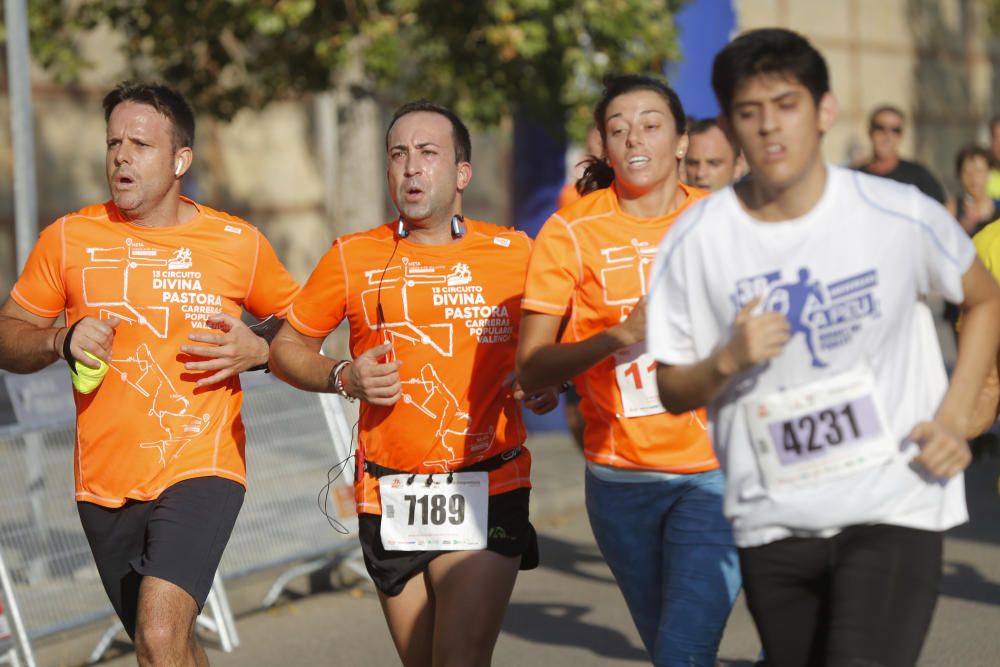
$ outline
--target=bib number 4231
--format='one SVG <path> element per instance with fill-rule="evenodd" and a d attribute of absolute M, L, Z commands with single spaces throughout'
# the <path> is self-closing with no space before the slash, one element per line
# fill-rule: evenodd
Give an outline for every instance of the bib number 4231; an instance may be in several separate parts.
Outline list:
<path fill-rule="evenodd" d="M 865 366 L 801 386 L 748 400 L 745 404 L 745 411 L 755 454 L 758 460 L 764 486 L 772 490 L 825 483 L 885 464 L 896 455 L 898 448 L 888 429 L 871 371 Z"/>
<path fill-rule="evenodd" d="M 809 452 L 818 452 L 825 448 L 839 445 L 845 442 L 859 439 L 862 434 L 859 428 L 852 404 L 848 403 L 839 409 L 828 409 L 783 422 L 782 427 L 782 448 L 787 453 L 800 456 Z"/>

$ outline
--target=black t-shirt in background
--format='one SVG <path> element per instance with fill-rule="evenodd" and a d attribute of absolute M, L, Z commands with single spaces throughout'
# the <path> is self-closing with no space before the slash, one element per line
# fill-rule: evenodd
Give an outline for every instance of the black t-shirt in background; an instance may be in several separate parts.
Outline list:
<path fill-rule="evenodd" d="M 918 163 L 900 159 L 895 169 L 885 174 L 879 174 L 869 171 L 868 165 L 863 166 L 858 169 L 866 173 L 891 179 L 900 182 L 914 185 L 923 193 L 941 203 L 945 201 L 945 193 L 942 187 L 928 169 Z"/>

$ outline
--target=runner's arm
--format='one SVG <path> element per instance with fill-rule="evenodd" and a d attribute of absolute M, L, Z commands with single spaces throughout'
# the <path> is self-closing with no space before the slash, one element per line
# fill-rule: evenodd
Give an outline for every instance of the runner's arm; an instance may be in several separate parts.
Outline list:
<path fill-rule="evenodd" d="M 780 354 L 789 338 L 789 326 L 785 317 L 777 312 L 751 313 L 761 300 L 757 297 L 745 305 L 737 315 L 732 334 L 728 341 L 707 357 L 692 364 L 676 365 L 657 363 L 657 383 L 661 402 L 668 411 L 677 414 L 705 406 L 719 394 L 732 377 Z"/>
<path fill-rule="evenodd" d="M 338 360 L 323 356 L 320 352 L 325 338 L 317 338 L 300 333 L 286 321 L 271 343 L 269 365 L 273 374 L 292 386 L 302 390 L 318 392 L 334 392 L 334 387 L 329 384 L 329 376 Z"/>
<path fill-rule="evenodd" d="M 996 368 L 998 347 L 1000 347 L 1000 285 L 977 257 L 961 279 L 965 298 L 961 306 L 961 329 L 958 335 L 958 352 L 955 366 L 948 389 L 935 416 L 935 421 L 941 421 L 957 433 L 965 435 L 971 425 L 972 412 L 985 380 L 992 369 Z"/>
<path fill-rule="evenodd" d="M 264 338 L 255 334 L 250 327 L 238 318 L 222 313 L 216 313 L 208 318 L 207 326 L 217 331 L 212 333 L 196 332 L 188 335 L 188 339 L 205 345 L 180 345 L 180 351 L 203 360 L 185 362 L 186 370 L 206 372 L 205 376 L 197 380 L 196 387 L 208 386 L 224 381 L 243 372 L 266 364 L 269 356 L 268 343 Z"/>
<path fill-rule="evenodd" d="M 340 362 L 320 354 L 324 339 L 305 335 L 286 322 L 274 339 L 270 348 L 270 367 L 273 373 L 289 384 L 303 390 L 319 392 L 336 392 L 330 373 Z M 402 394 L 402 387 L 398 370 L 402 363 L 399 359 L 382 363 L 381 358 L 392 350 L 391 345 L 383 344 L 366 350 L 342 370 L 341 378 L 347 395 L 377 405 L 389 406 L 398 401 Z"/>
<path fill-rule="evenodd" d="M 58 352 L 62 345 L 61 329 L 52 327 L 55 319 L 36 316 L 9 298 L 0 307 L 0 368 L 15 373 L 30 373 L 43 369 L 61 357 Z"/>
<path fill-rule="evenodd" d="M 607 329 L 579 342 L 559 343 L 557 339 L 562 323 L 562 317 L 535 312 L 525 312 L 522 317 L 516 363 L 518 381 L 525 392 L 532 394 L 543 388 L 561 384 L 584 372 L 616 351 L 636 342 L 644 340 L 645 332 L 644 303 L 635 308 L 625 322 Z"/>
<path fill-rule="evenodd" d="M 966 437 L 970 439 L 982 434 L 992 426 L 1000 412 L 1000 374 L 997 367 L 993 367 L 985 380 L 974 407 L 969 427 L 966 432 Z"/>

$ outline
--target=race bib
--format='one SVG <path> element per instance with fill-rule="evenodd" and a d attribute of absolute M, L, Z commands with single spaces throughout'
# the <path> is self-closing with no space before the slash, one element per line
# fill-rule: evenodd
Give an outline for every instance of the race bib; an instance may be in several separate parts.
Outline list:
<path fill-rule="evenodd" d="M 445 550 L 481 550 L 486 548 L 488 524 L 488 472 L 456 472 L 449 475 L 416 475 L 402 474 L 382 476 L 379 480 L 382 506 L 381 541 L 385 549 L 402 551 Z"/>
<path fill-rule="evenodd" d="M 759 463 L 765 487 L 772 490 L 815 484 L 850 475 L 861 470 L 882 465 L 896 455 L 898 447 L 889 433 L 883 411 L 877 401 L 873 376 L 869 369 L 858 369 L 787 391 L 778 392 L 749 401 L 745 405 L 754 451 Z"/>
<path fill-rule="evenodd" d="M 638 417 L 666 412 L 659 399 L 656 381 L 656 363 L 652 356 L 646 352 L 646 342 L 640 342 L 619 350 L 614 353 L 616 379 L 622 403 L 624 417 Z"/>

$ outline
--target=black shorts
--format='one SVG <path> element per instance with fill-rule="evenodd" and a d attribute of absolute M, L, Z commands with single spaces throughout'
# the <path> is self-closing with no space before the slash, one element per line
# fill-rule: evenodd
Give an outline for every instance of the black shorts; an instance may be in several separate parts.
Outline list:
<path fill-rule="evenodd" d="M 201 477 L 182 481 L 167 488 L 153 501 L 130 500 L 121 508 L 108 508 L 87 502 L 78 502 L 78 512 L 104 587 L 115 610 L 130 637 L 134 638 L 140 585 L 143 576 L 152 576 L 169 581 L 188 592 L 201 610 L 210 591 L 214 576 L 242 505 L 245 493 L 244 487 L 233 481 L 217 477 Z"/>
<path fill-rule="evenodd" d="M 488 507 L 488 525 L 487 550 L 506 556 L 521 556 L 520 570 L 528 570 L 536 568 L 539 562 L 537 535 L 529 520 L 529 501 L 530 489 L 522 488 L 506 493 L 490 496 Z M 379 590 L 384 594 L 391 597 L 399 594 L 409 579 L 425 570 L 429 562 L 448 551 L 400 551 L 384 549 L 380 538 L 381 515 L 362 513 L 359 517 L 359 536 L 367 570 Z"/>

